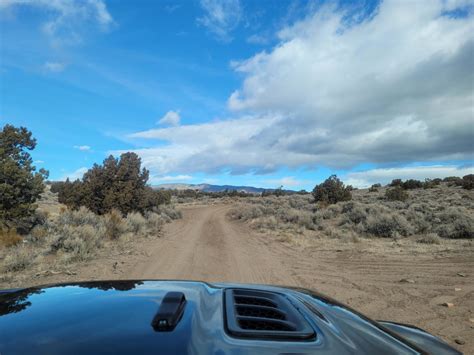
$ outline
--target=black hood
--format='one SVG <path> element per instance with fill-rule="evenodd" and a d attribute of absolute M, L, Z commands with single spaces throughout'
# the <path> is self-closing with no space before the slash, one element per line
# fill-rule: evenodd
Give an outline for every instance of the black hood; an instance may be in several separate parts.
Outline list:
<path fill-rule="evenodd" d="M 133 281 L 86 282 L 54 285 L 24 289 L 0 291 L 0 354 L 182 354 L 186 353 L 197 354 L 289 353 L 350 354 L 356 353 L 399 354 L 433 353 L 440 354 L 458 354 L 458 352 L 439 339 L 417 328 L 388 322 L 376 322 L 329 298 L 309 290 L 258 285 L 224 284 L 212 284 L 190 281 Z M 250 334 L 242 336 L 229 330 L 230 316 L 224 295 L 230 290 L 241 292 L 263 292 L 283 300 L 311 331 L 308 336 L 300 339 L 280 338 L 264 338 Z M 176 326 L 170 331 L 158 331 L 152 327 L 152 322 L 164 297 L 169 292 L 182 293 L 187 301 Z M 265 331 L 271 333 L 273 328 L 269 328 Z"/>

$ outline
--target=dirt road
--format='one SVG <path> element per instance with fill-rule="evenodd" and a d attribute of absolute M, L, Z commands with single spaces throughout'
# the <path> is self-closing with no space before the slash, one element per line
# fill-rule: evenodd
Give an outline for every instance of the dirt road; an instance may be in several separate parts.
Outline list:
<path fill-rule="evenodd" d="M 167 226 L 164 235 L 146 251 L 149 256 L 127 270 L 121 277 L 136 278 L 194 279 L 215 282 L 219 281 L 292 285 L 314 289 L 329 295 L 351 306 L 376 319 L 384 319 L 413 324 L 440 336 L 466 353 L 474 353 L 474 324 L 470 319 L 474 318 L 474 260 L 471 253 L 459 253 L 417 254 L 396 248 L 385 250 L 383 254 L 366 250 L 363 242 L 342 250 L 331 244 L 321 247 L 306 248 L 288 244 L 250 231 L 245 225 L 229 221 L 226 217 L 229 206 L 220 206 L 183 208 L 183 218 Z M 451 308 L 442 306 L 445 301 L 456 305 Z M 408 278 L 410 282 L 399 282 Z M 456 341 L 466 343 L 459 346 Z"/>
<path fill-rule="evenodd" d="M 319 291 L 351 306 L 374 319 L 389 320 L 416 325 L 440 337 L 467 354 L 474 354 L 474 261 L 472 245 L 465 241 L 459 241 L 459 248 L 445 250 L 441 247 L 420 249 L 420 245 L 402 245 L 390 240 L 375 239 L 356 242 L 343 241 L 336 238 L 311 238 L 309 244 L 302 236 L 294 235 L 288 240 L 271 234 L 264 235 L 254 232 L 244 224 L 231 221 L 225 216 L 232 205 L 182 206 L 183 218 L 166 225 L 160 237 L 131 239 L 117 249 L 101 249 L 97 258 L 74 266 L 73 273 L 60 273 L 46 274 L 35 271 L 23 272 L 14 279 L 1 283 L 2 288 L 29 286 L 37 284 L 86 280 L 129 279 L 189 279 L 216 282 L 260 283 L 303 287 Z M 444 302 L 454 303 L 454 307 L 443 307 Z M 406 278 L 410 282 L 399 282 Z"/>
<path fill-rule="evenodd" d="M 297 280 L 293 279 L 290 271 L 282 267 L 280 258 L 275 258 L 274 253 L 266 247 L 264 241 L 252 235 L 244 227 L 229 222 L 225 216 L 229 206 L 207 206 L 183 210 L 183 219 L 167 226 L 163 238 L 149 251 L 150 257 L 133 268 L 127 276 L 131 278 L 146 278 L 189 279 L 216 282 L 269 283 L 298 285 Z"/>

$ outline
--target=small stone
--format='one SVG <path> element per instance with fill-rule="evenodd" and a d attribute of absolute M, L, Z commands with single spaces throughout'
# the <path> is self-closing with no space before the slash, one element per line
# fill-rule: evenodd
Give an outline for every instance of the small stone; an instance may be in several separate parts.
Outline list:
<path fill-rule="evenodd" d="M 454 340 L 456 344 L 463 345 L 465 344 L 465 341 L 461 339 L 458 339 L 458 338 Z"/>
<path fill-rule="evenodd" d="M 474 323 L 474 318 L 470 318 L 469 321 L 472 323 Z"/>
<path fill-rule="evenodd" d="M 462 277 L 466 277 L 466 274 L 461 272 L 456 274 L 458 275 L 456 276 Z"/>
<path fill-rule="evenodd" d="M 415 281 L 411 279 L 403 278 L 405 279 L 402 279 L 398 282 L 403 283 L 413 283 L 411 284 L 415 283 Z"/>
<path fill-rule="evenodd" d="M 454 290 L 457 292 L 463 290 L 460 288 L 455 288 Z"/>
<path fill-rule="evenodd" d="M 450 308 L 454 307 L 454 304 L 449 302 L 445 302 L 441 304 L 441 305 L 445 307 Z"/>

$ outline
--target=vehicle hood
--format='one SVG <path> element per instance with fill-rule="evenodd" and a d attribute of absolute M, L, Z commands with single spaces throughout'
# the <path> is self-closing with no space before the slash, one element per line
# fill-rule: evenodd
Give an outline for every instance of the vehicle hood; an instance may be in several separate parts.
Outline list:
<path fill-rule="evenodd" d="M 406 354 L 428 353 L 447 354 L 460 354 L 441 340 L 417 328 L 388 322 L 376 322 L 340 303 L 316 292 L 304 289 L 261 285 L 223 284 L 211 284 L 193 281 L 179 281 L 133 280 L 129 281 L 107 281 L 60 284 L 22 289 L 0 291 L 0 354 L 93 354 L 97 353 L 114 354 L 180 354 L 184 353 L 197 354 L 295 353 L 346 354 L 361 353 Z M 282 294 L 292 302 L 314 330 L 316 336 L 310 340 L 300 341 L 284 341 L 235 338 L 228 333 L 225 326 L 224 291 L 230 288 L 261 290 Z M 181 319 L 173 331 L 165 332 L 156 332 L 150 324 L 166 293 L 171 291 L 182 292 L 186 298 L 186 306 Z"/>

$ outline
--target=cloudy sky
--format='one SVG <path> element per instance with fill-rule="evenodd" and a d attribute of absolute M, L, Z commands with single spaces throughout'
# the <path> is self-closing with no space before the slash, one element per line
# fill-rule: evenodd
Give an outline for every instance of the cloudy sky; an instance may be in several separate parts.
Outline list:
<path fill-rule="evenodd" d="M 27 126 L 39 140 L 33 156 L 37 166 L 49 169 L 53 180 L 79 177 L 95 162 L 100 162 L 108 155 L 135 150 L 150 171 L 152 184 L 177 182 L 227 184 L 310 189 L 334 172 L 348 183 L 363 187 L 376 182 L 385 183 L 394 178 L 429 178 L 474 173 L 474 2 L 461 0 L 403 1 L 282 1 L 196 0 L 191 1 L 19 0 L 0 0 L 0 122 Z"/>

